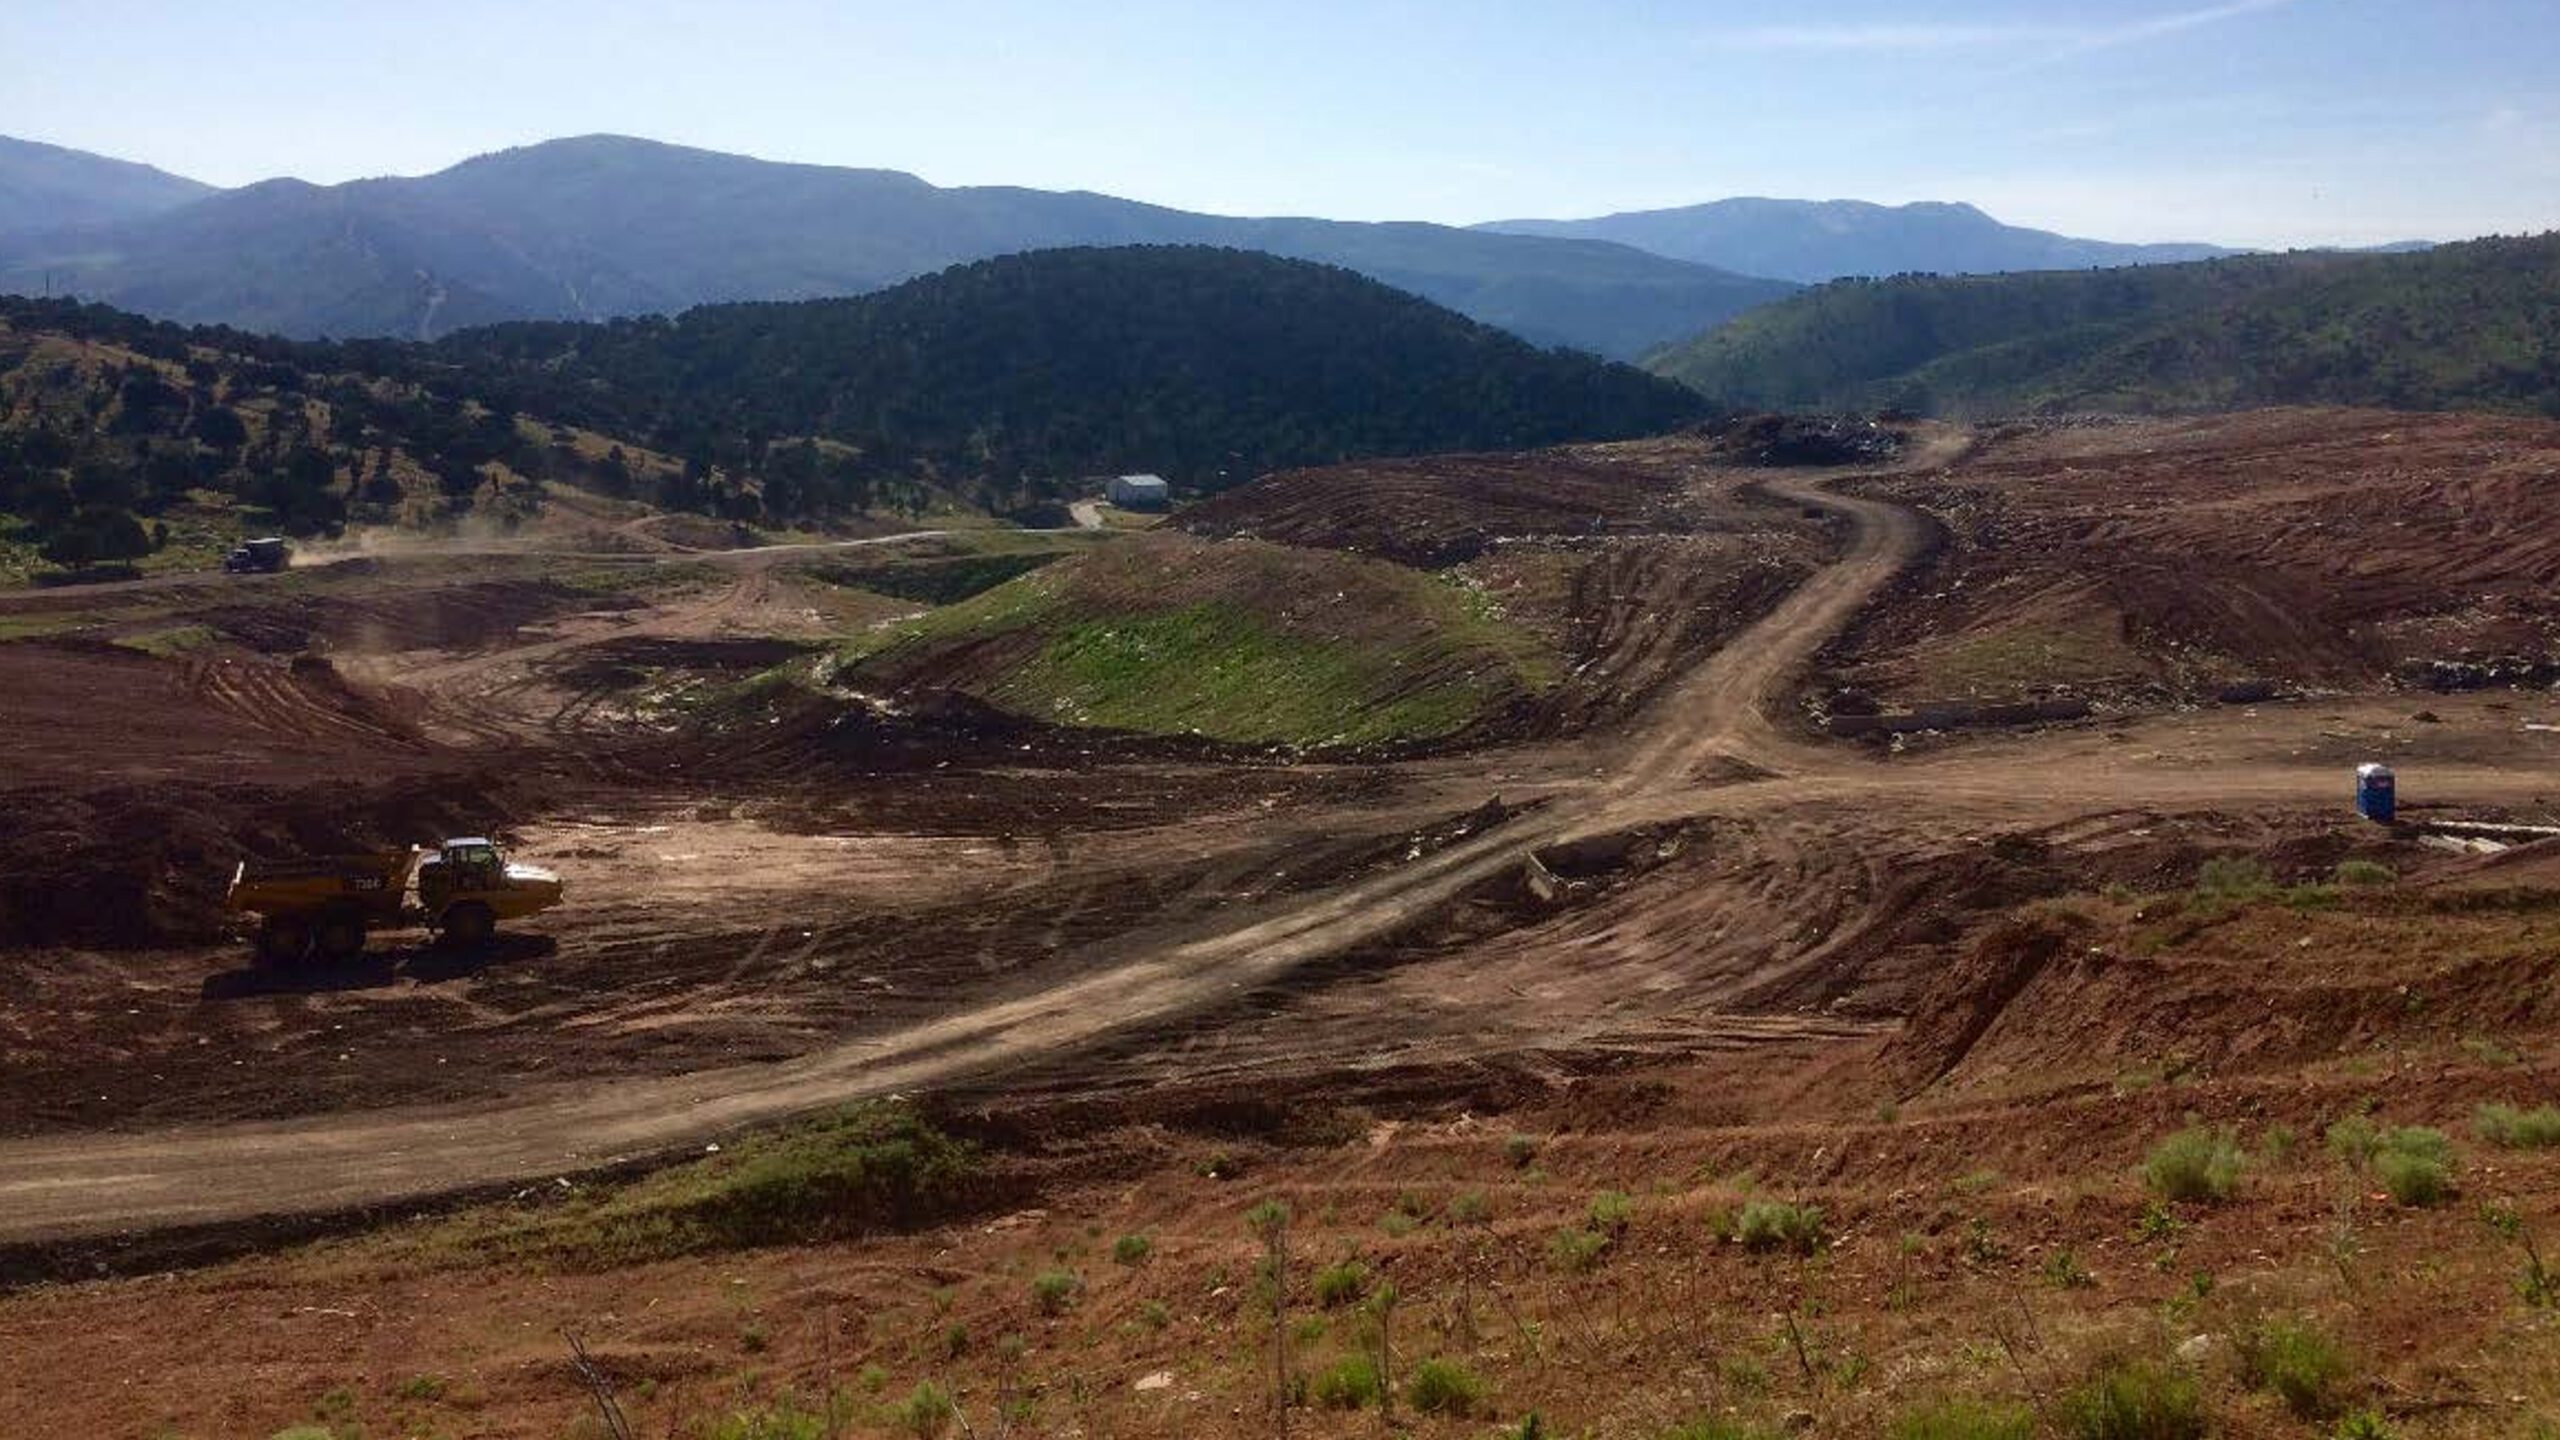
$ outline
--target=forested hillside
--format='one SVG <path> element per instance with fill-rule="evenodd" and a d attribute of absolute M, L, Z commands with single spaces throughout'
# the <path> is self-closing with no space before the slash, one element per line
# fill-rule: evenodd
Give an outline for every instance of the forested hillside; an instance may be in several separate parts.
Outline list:
<path fill-rule="evenodd" d="M 766 508 L 796 509 L 818 478 L 797 435 L 850 445 L 865 471 L 987 481 L 997 507 L 1041 498 L 1077 475 L 1144 469 L 1207 490 L 1273 469 L 1367 455 L 1517 447 L 1658 432 L 1698 412 L 1695 396 L 1629 367 L 1548 351 L 1342 269 L 1198 246 L 1043 251 L 964 266 L 873 296 L 834 301 L 704 307 L 671 320 L 507 325 L 451 336 L 429 352 L 483 394 L 515 408 L 642 439 L 706 468 L 762 478 Z"/>
<path fill-rule="evenodd" d="M 1892 407 L 1955 415 L 2038 409 L 2182 410 L 2269 403 L 2328 403 L 2417 409 L 2472 408 L 2560 414 L 2560 234 L 2449 245 L 2418 253 L 2373 255 L 2306 253 L 2105 271 L 1835 282 L 1749 314 L 1645 360 L 1722 406 L 1764 408 Z"/>
<path fill-rule="evenodd" d="M 249 529 L 329 534 L 351 521 L 436 526 L 472 516 L 505 525 L 534 511 L 549 481 L 740 521 L 824 520 L 919 506 L 930 495 L 1006 514 L 1049 514 L 1091 474 L 1143 468 L 1205 490 L 1276 468 L 1358 457 L 1632 435 L 1672 427 L 1703 408 L 1686 390 L 1628 367 L 1547 351 L 1342 270 L 1230 250 L 1053 251 L 981 263 L 857 300 L 710 307 L 670 320 L 502 326 L 427 346 L 393 341 L 303 342 L 153 321 L 105 307 L 0 297 L 0 569 L 21 575 L 39 554 L 65 567 L 134 560 L 174 543 L 202 555 Z"/>

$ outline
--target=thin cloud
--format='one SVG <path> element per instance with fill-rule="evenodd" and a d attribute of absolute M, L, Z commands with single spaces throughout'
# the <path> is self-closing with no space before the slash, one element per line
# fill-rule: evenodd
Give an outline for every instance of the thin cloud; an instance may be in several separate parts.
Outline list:
<path fill-rule="evenodd" d="M 2029 68 L 2175 34 L 2290 5 L 2296 0 L 2228 0 L 2220 4 L 2109 25 L 2061 25 L 2046 23 L 1869 23 L 1750 26 L 1715 32 L 1705 38 L 1710 47 L 1723 50 L 1761 52 L 1905 53 L 2030 48 L 2035 52 L 2020 68 Z"/>

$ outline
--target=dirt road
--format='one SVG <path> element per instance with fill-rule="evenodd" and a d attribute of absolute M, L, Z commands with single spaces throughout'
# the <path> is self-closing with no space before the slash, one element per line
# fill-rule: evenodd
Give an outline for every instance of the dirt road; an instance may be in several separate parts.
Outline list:
<path fill-rule="evenodd" d="M 985 1078 L 1093 1045 L 1114 1032 L 1217 1005 L 1317 960 L 1393 932 L 1523 862 L 1525 852 L 1563 838 L 1700 815 L 1774 814 L 1818 800 L 1900 804 L 1923 792 L 1947 811 L 1986 818 L 2051 818 L 2121 791 L 2138 758 L 2083 749 L 2069 763 L 2023 771 L 2012 755 L 1959 755 L 1935 764 L 1895 765 L 1787 739 L 1764 712 L 1809 658 L 1914 557 L 1924 532 L 1919 518 L 1889 503 L 1835 494 L 1833 477 L 1768 481 L 1770 493 L 1844 519 L 1850 532 L 1841 556 L 1666 693 L 1625 740 L 1593 747 L 1602 770 L 1527 814 L 1342 887 L 1221 912 L 1212 926 L 1146 928 L 1103 943 L 1069 977 L 785 1062 L 602 1083 L 531 1085 L 499 1101 L 125 1134 L 42 1137 L 0 1143 L 0 1241 L 44 1241 L 370 1207 L 690 1150 L 743 1126 L 854 1099 Z M 2211 777 L 2210 793 L 2294 800 L 2335 790 L 2334 766 L 2269 766 Z M 2491 767 L 2439 775 L 2439 786 L 2497 792 L 2519 783 Z M 2203 796 L 2206 778 L 2143 772 L 2153 794 Z M 1781 1016 L 1763 1023 L 1781 1033 L 1797 1023 Z"/>

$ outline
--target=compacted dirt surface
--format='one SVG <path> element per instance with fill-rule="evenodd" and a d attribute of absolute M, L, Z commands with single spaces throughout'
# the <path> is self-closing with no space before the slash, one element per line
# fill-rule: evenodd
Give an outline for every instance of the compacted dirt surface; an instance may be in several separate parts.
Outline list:
<path fill-rule="evenodd" d="M 1854 1331 L 1883 1315 L 1844 1299 L 1827 1360 L 1781 1330 L 1750 1381 L 1735 1334 L 1629 1332 L 1625 1310 L 1673 1303 L 1628 1281 L 1541 1291 L 1518 1271 L 1597 1188 L 1653 1188 L 1630 1244 L 1691 1245 L 1765 1173 L 1851 1217 L 1839 1265 L 1956 1315 L 1968 1273 L 2119 1242 L 2134 1218 L 2074 1195 L 2077 1143 L 2116 1167 L 2177 1110 L 2151 1088 L 2229 1070 L 2192 1108 L 2302 1130 L 2374 1089 L 2342 1054 L 2421 1048 L 2433 1119 L 2540 1075 L 2550 976 L 2443 964 L 2421 936 L 2451 924 L 2503 957 L 2540 944 L 2531 862 L 2482 857 L 2560 816 L 2540 551 L 2560 427 L 2459 417 L 2280 412 L 2197 421 L 1928 428 L 1856 466 L 1772 468 L 1713 436 L 1274 476 L 1180 521 L 1192 532 L 1383 556 L 1479 589 L 1570 660 L 1539 709 L 1426 751 L 1306 754 L 1061 729 L 944 694 L 776 696 L 756 678 L 921 605 L 833 580 L 803 552 L 397 555 L 223 585 L 170 582 L 0 600 L 0 874 L 0 1242 L 18 1279 L 209 1252 L 665 1161 L 852 1100 L 930 1097 L 1090 1227 L 1164 1225 L 1203 1284 L 1173 1325 L 1250 1347 L 1226 1281 L 1225 1151 L 1358 1105 L 1358 1162 L 1275 1152 L 1272 1181 L 1348 1251 L 1379 1212 L 1415 1208 L 1387 1257 L 1437 1298 L 1436 1348 L 1454 1348 L 1449 1286 L 1512 1331 L 1506 1393 L 1556 1406 L 1613 1346 L 1675 1347 L 1720 1379 L 1696 1398 L 1846 1435 L 1883 1423 L 1826 1364 L 1920 1363 Z M 327 973 L 260 970 L 225 932 L 220 887 L 239 856 L 433 840 L 474 830 L 565 874 L 571 903 L 472 955 L 384 935 L 364 962 Z M 362 1304 L 295 1299 L 282 1314 L 345 1314 L 352 1354 L 415 1342 L 472 1352 L 486 1416 L 422 1433 L 551 1433 L 577 1412 L 548 1346 L 462 1337 L 621 1305 L 577 1279 L 497 1300 L 438 1267 L 393 1282 L 361 1260 Z M 731 1262 L 681 1261 L 625 1277 L 672 1308 L 620 1361 L 705 1405 L 701 1333 L 831 1284 L 789 1252 L 761 1261 L 725 1320 L 686 1299 Z M 1158 1319 L 1113 1299 L 1108 1389 L 1078 1401 L 1077 1428 L 1173 1434 L 1184 1411 L 1249 1430 L 1249 1370 L 1151 1385 Z M 861 1261 L 993 1305 L 1020 1267 L 1090 1248 L 1040 1210 Z M 113 1285 L 0 1301 L 0 1334 L 78 1364 L 79 1333 L 150 1331 Z M 2024 1320 L 1962 1310 L 2010 1387 L 2042 1401 L 2091 1334 L 2023 1335 Z M 113 1428 L 184 1410 L 207 1433 L 265 1433 L 294 1415 L 254 1404 L 210 1418 L 154 1386 L 65 1406 Z M 2157 901 L 2234 855 L 2258 868 L 2235 923 L 2165 931 Z M 1595 1137 L 1477 1178 L 1488 1108 L 1531 1131 Z M 2407 826 L 2365 824 L 2346 805 L 2355 763 L 2400 766 Z M 2402 938 L 2344 1004 L 2313 961 L 2395 925 Z M 870 1331 L 784 1345 L 795 1373 L 900 1350 Z M 260 1300 L 221 1270 L 185 1282 L 169 1323 Z M 2309 1171 L 2260 1197 L 2300 1239 L 2327 1204 Z M 1930 1243 L 1894 1254 L 1903 1200 L 1977 1172 L 1993 1179 L 1931 1199 Z M 2102 1270 L 2160 1306 L 2184 1263 L 2124 1254 Z M 1067 1308 L 931 1322 L 1065 1338 Z M 2382 909 L 2335 884 L 2359 860 L 2407 882 Z M 1674 1421 L 1642 1407 L 1575 1411 L 1610 1434 Z M 1509 1218 L 1485 1230 L 1451 1195 L 1491 1184 Z M 299 1298 L 332 1284 L 324 1257 L 271 1281 Z M 251 1341 L 273 1364 L 307 1346 L 298 1321 Z M 1745 1270 L 1679 1303 L 1748 1306 Z M 1841 724 L 1961 699 L 1939 724 Z M 2091 1107 L 2053 1134 L 2022 1133 L 2064 1100 Z M 2458 1267 L 2471 1304 L 2498 1285 L 2485 1261 Z M 2317 1245 L 2284 1241 L 2270 1267 L 2313 1266 Z M 2023 1240 L 1962 1239 L 1965 1212 Z"/>

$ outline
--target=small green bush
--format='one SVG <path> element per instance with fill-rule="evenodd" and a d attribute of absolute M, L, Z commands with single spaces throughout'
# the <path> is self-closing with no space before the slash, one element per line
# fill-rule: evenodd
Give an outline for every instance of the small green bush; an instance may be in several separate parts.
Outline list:
<path fill-rule="evenodd" d="M 2372 1163 L 2375 1175 L 2396 1202 L 2408 1207 L 2430 1207 L 2441 1203 L 2453 1193 L 2454 1164 L 2448 1138 L 2442 1131 L 2427 1127 L 2402 1127 L 2383 1131 Z"/>
<path fill-rule="evenodd" d="M 1172 1322 L 1169 1308 L 1163 1302 L 1150 1300 L 1142 1305 L 1139 1314 L 1140 1321 L 1150 1329 L 1162 1330 Z"/>
<path fill-rule="evenodd" d="M 1746 1202 L 1734 1223 L 1733 1235 L 1748 1249 L 1756 1251 L 1786 1250 L 1809 1255 L 1819 1248 L 1824 1238 L 1825 1216 L 1818 1206 L 1768 1200 Z"/>
<path fill-rule="evenodd" d="M 1141 1232 L 1122 1235 L 1114 1242 L 1112 1254 L 1115 1262 L 1124 1266 L 1137 1266 L 1148 1260 L 1152 1252 L 1152 1239 Z"/>
<path fill-rule="evenodd" d="M 1557 1269 L 1570 1272 L 1586 1271 L 1594 1267 L 1613 1242 L 1609 1234 L 1578 1228 L 1568 1228 L 1557 1232 L 1550 1244 L 1550 1259 Z"/>
<path fill-rule="evenodd" d="M 2073 1249 L 2064 1246 L 2050 1254 L 2042 1267 L 2044 1278 L 2058 1289 L 2080 1289 L 2095 1285 L 2095 1277 Z"/>
<path fill-rule="evenodd" d="M 2351 1169 L 2362 1170 L 2371 1163 L 2380 1146 L 2381 1130 L 2367 1115 L 2349 1114 L 2327 1127 L 2324 1138 L 2327 1148 Z"/>
<path fill-rule="evenodd" d="M 1352 1355 L 1344 1358 L 1316 1378 L 1312 1392 L 1317 1402 L 1329 1408 L 1355 1410 L 1377 1405 L 1382 1395 L 1381 1380 L 1375 1363 L 1366 1355 Z"/>
<path fill-rule="evenodd" d="M 2342 888 L 2369 888 L 2393 885 L 2396 881 L 2396 873 L 2388 866 L 2370 860 L 2350 859 L 2339 863 L 2335 868 L 2334 881 Z"/>
<path fill-rule="evenodd" d="M 2398 1432 L 2391 1427 L 2379 1413 L 2367 1410 L 2350 1413 L 2341 1419 L 2332 1434 L 2334 1440 L 2397 1440 Z"/>
<path fill-rule="evenodd" d="M 1617 1191 L 1602 1191 L 1590 1203 L 1587 1214 L 1589 1228 L 1595 1231 L 1614 1235 L 1625 1230 L 1631 1222 L 1634 1211 L 1634 1202 L 1626 1193 Z"/>
<path fill-rule="evenodd" d="M 1045 1271 L 1034 1278 L 1031 1289 L 1035 1305 L 1042 1314 L 1058 1314 L 1070 1307 L 1080 1287 L 1080 1279 L 1074 1272 L 1062 1269 Z"/>
<path fill-rule="evenodd" d="M 2307 1317 L 2268 1319 L 2242 1328 L 2234 1337 L 2242 1382 L 2251 1388 L 2276 1394 L 2299 1418 L 2318 1418 L 2335 1409 L 2337 1387 L 2347 1374 L 2347 1361 L 2340 1344 Z"/>
<path fill-rule="evenodd" d="M 2201 1440 L 2207 1432 L 2202 1396 L 2196 1381 L 2183 1373 L 2146 1361 L 2117 1361 L 2104 1365 L 2083 1384 L 2063 1396 L 2059 1408 L 2063 1432 L 2075 1440 Z"/>
<path fill-rule="evenodd" d="M 956 1404 L 948 1391 L 931 1381 L 921 1381 L 907 1399 L 898 1405 L 896 1415 L 899 1425 L 921 1440 L 932 1440 L 948 1427 L 956 1414 Z"/>
<path fill-rule="evenodd" d="M 1418 1364 L 1407 1385 L 1407 1401 L 1415 1411 L 1426 1414 L 1465 1417 L 1478 1413 L 1486 1400 L 1487 1386 L 1482 1379 L 1460 1362 L 1442 1358 L 1432 1358 Z"/>
<path fill-rule="evenodd" d="M 1886 1431 L 1891 1440 L 2032 1440 L 2035 1425 L 2033 1413 L 2023 1406 L 1961 1398 L 1940 1401 L 1905 1412 Z"/>
<path fill-rule="evenodd" d="M 1482 1191 L 1468 1191 L 1455 1196 L 1449 1204 L 1447 1212 L 1449 1220 L 1462 1224 L 1481 1224 L 1490 1217 L 1491 1209 L 1488 1199 Z"/>
<path fill-rule="evenodd" d="M 1347 1259 L 1336 1264 L 1322 1268 L 1315 1275 L 1313 1284 L 1314 1294 L 1318 1304 L 1327 1309 L 1358 1301 L 1369 1281 L 1369 1269 L 1357 1259 Z"/>
<path fill-rule="evenodd" d="M 2480 1105 L 2475 1118 L 2475 1128 L 2485 1141 L 2504 1148 L 2546 1148 L 2560 1145 L 2560 1105 L 2547 1104 L 2528 1110 L 2500 1102 Z"/>
<path fill-rule="evenodd" d="M 2216 857 L 2205 861 L 2200 868 L 2195 888 L 2197 895 L 2209 900 L 2234 902 L 2262 898 L 2273 890 L 2273 883 L 2265 864 L 2251 857 Z"/>
<path fill-rule="evenodd" d="M 2245 1155 L 2229 1133 L 2198 1127 L 2179 1132 L 2157 1146 L 2145 1161 L 2144 1180 L 2151 1192 L 2166 1201 L 2218 1203 L 2229 1199 L 2237 1189 L 2245 1167 Z"/>
<path fill-rule="evenodd" d="M 1516 1168 L 1525 1168 L 1537 1155 L 1540 1147 L 1537 1138 L 1525 1133 L 1513 1133 L 1506 1138 L 1504 1149 L 1509 1162 Z"/>

